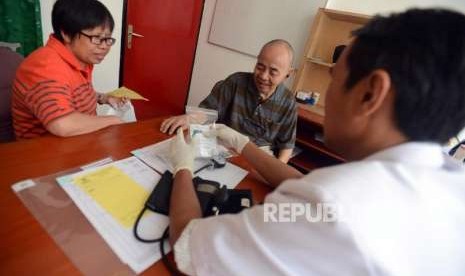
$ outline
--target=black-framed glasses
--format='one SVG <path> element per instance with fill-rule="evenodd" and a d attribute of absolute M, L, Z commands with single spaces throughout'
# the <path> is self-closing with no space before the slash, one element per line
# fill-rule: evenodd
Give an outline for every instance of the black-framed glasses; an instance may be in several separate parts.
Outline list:
<path fill-rule="evenodd" d="M 101 45 L 103 41 L 107 46 L 111 46 L 115 44 L 116 40 L 115 38 L 109 37 L 102 38 L 102 37 L 95 35 L 89 35 L 82 32 L 80 32 L 80 34 L 88 38 L 92 44 L 99 45 Z"/>

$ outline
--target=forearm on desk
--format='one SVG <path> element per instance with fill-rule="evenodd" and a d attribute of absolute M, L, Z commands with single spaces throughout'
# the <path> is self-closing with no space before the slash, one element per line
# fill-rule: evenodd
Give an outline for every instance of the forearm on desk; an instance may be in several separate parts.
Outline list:
<path fill-rule="evenodd" d="M 268 154 L 261 150 L 255 145 L 250 142 L 245 145 L 242 151 L 242 155 L 258 172 L 272 187 L 276 187 L 284 181 L 288 179 L 295 178 L 299 178 L 303 176 L 300 172 L 284 163 L 280 160 Z"/>
<path fill-rule="evenodd" d="M 180 170 L 174 177 L 170 201 L 170 227 L 169 238 L 171 246 L 175 244 L 184 229 L 191 220 L 202 217 L 200 206 L 194 187 L 191 173 L 187 170 Z"/>
<path fill-rule="evenodd" d="M 95 116 L 84 114 L 78 112 L 74 112 L 52 120 L 49 124 L 46 125 L 47 130 L 53 134 L 62 137 L 66 137 L 89 133 L 113 125 L 124 123 L 119 117 L 113 116 Z"/>

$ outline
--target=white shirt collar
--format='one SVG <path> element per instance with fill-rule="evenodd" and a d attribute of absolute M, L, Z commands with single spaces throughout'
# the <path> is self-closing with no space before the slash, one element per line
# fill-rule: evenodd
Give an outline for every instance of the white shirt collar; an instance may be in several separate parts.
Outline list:
<path fill-rule="evenodd" d="M 365 158 L 364 160 L 380 160 L 389 161 L 422 166 L 437 167 L 441 167 L 446 164 L 445 158 L 446 156 L 439 144 L 428 142 L 408 142 L 385 149 L 381 151 L 375 153 Z"/>

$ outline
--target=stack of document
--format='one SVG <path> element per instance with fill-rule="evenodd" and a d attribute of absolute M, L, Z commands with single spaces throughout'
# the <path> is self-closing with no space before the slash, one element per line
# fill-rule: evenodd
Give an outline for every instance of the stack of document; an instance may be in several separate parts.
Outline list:
<path fill-rule="evenodd" d="M 169 139 L 159 143 L 135 150 L 131 152 L 137 157 L 132 157 L 107 164 L 89 167 L 79 172 L 57 178 L 59 184 L 74 202 L 80 210 L 119 258 L 122 263 L 127 264 L 135 273 L 140 273 L 161 258 L 158 242 L 149 244 L 138 241 L 133 234 L 133 228 L 136 219 L 153 189 L 161 178 L 160 174 L 167 170 L 172 171 L 172 167 L 167 158 L 167 154 L 169 146 Z M 211 170 L 203 170 L 197 175 L 205 179 L 216 181 L 232 189 L 247 175 L 247 171 L 227 162 L 225 167 Z M 147 211 L 142 218 L 138 228 L 139 234 L 146 239 L 155 239 L 161 237 L 169 222 L 169 218 L 163 215 Z M 194 164 L 197 168 L 204 166 L 206 161 L 199 160 Z M 170 249 L 167 240 L 165 246 L 168 253 Z"/>
<path fill-rule="evenodd" d="M 126 264 L 137 273 L 142 272 L 162 257 L 159 249 L 159 244 L 149 244 L 140 242 L 133 236 L 133 225 L 147 198 L 160 178 L 161 176 L 135 157 L 131 157 L 95 168 L 88 169 L 77 173 L 57 178 L 58 182 L 101 236 L 116 254 L 122 263 Z M 158 238 L 162 236 L 163 232 L 170 222 L 166 216 L 150 212 L 146 212 L 139 225 L 139 231 L 141 236 L 148 239 Z M 168 242 L 164 247 L 169 249 Z"/>

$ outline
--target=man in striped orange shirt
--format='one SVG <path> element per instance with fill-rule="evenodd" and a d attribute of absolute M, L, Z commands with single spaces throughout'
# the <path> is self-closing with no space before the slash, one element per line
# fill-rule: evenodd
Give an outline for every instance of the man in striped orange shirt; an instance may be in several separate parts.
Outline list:
<path fill-rule="evenodd" d="M 52 12 L 52 23 L 54 32 L 45 46 L 37 50 L 25 59 L 18 69 L 12 88 L 12 112 L 15 134 L 18 139 L 31 138 L 37 137 L 49 132 L 55 135 L 65 137 L 88 133 L 113 125 L 123 123 L 121 119 L 115 116 L 97 116 L 96 111 L 97 103 L 119 106 L 124 104 L 125 100 L 96 93 L 92 85 L 92 77 L 93 65 L 101 62 L 107 54 L 115 41 L 111 36 L 114 26 L 114 22 L 111 14 L 103 4 L 96 0 L 58 0 L 54 5 Z"/>

